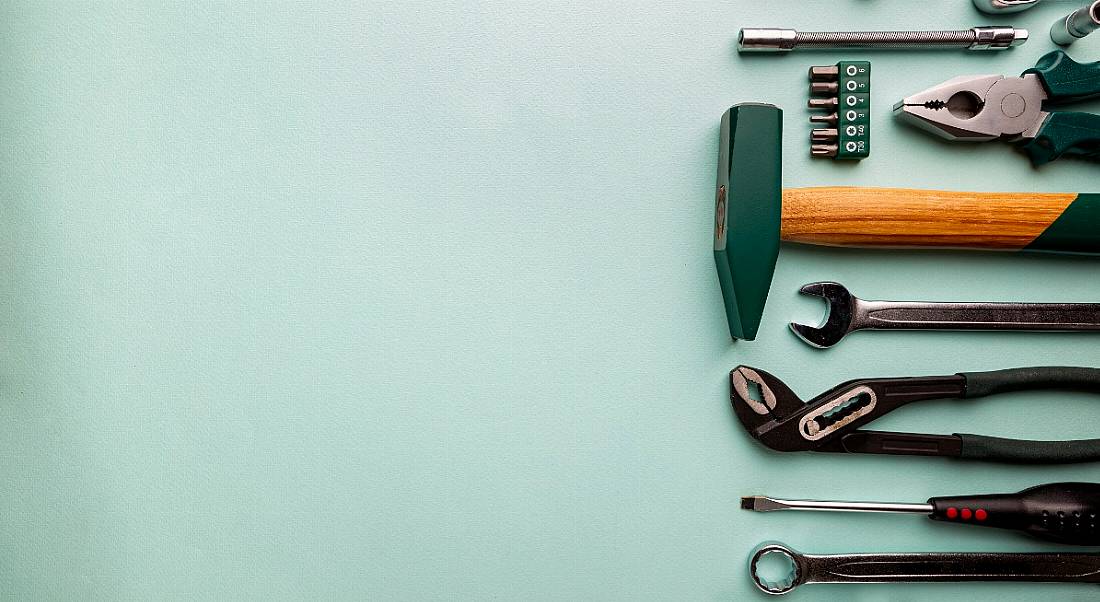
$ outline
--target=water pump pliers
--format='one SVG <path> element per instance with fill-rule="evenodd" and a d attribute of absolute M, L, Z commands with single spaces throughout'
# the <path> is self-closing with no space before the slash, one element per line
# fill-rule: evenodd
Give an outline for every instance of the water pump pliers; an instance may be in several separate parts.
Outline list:
<path fill-rule="evenodd" d="M 945 435 L 864 430 L 860 427 L 908 403 L 925 400 L 956 398 L 976 398 L 1003 392 L 1042 389 L 1055 389 L 1100 393 L 1100 368 L 1050 367 L 1018 368 L 985 372 L 968 372 L 945 376 L 858 379 L 842 383 L 805 403 L 781 381 L 765 371 L 745 366 L 739 366 L 730 372 L 731 404 L 742 425 L 751 436 L 773 450 L 937 456 L 1010 463 L 1068 463 L 1100 460 L 1100 439 L 1061 441 L 1030 441 L 960 433 Z"/>

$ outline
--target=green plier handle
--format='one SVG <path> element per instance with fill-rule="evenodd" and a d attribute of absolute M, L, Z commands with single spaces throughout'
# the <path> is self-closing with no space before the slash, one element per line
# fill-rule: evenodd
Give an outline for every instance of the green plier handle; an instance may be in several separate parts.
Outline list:
<path fill-rule="evenodd" d="M 1022 147 L 1036 167 L 1065 155 L 1080 155 L 1092 158 L 1100 158 L 1100 115 L 1082 112 L 1062 111 L 1051 111 L 1034 137 Z M 1056 50 L 1041 57 L 1033 68 L 1026 70 L 1024 74 L 1036 74 L 1048 93 L 1048 101 L 1054 104 L 1073 102 L 1100 95 L 1100 61 L 1086 64 L 1078 63 L 1061 50 Z"/>

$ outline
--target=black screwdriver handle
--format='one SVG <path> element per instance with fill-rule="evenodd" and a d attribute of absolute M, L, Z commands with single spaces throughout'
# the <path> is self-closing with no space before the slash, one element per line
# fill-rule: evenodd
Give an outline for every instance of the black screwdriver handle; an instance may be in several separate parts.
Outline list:
<path fill-rule="evenodd" d="M 1041 485 L 1013 494 L 937 497 L 930 498 L 927 502 L 933 506 L 932 519 L 942 521 L 1023 531 L 1035 537 L 1060 543 L 1076 545 L 1100 545 L 1100 533 L 1098 517 L 1100 513 L 1100 483 L 1082 483 L 1071 482 Z"/>

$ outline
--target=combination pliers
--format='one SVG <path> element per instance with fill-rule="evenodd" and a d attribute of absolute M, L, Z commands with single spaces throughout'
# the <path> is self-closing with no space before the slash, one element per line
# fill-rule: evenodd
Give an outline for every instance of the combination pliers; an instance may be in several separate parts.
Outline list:
<path fill-rule="evenodd" d="M 996 75 L 960 76 L 905 98 L 893 106 L 897 117 L 949 140 L 970 142 L 1006 139 L 1019 143 L 1036 167 L 1064 155 L 1082 155 L 1095 159 L 1100 158 L 1100 115 L 1081 112 L 1044 110 L 1044 104 L 1062 104 L 1100 95 L 1100 62 L 1085 64 L 1078 63 L 1059 50 L 1047 54 L 1019 77 Z"/>

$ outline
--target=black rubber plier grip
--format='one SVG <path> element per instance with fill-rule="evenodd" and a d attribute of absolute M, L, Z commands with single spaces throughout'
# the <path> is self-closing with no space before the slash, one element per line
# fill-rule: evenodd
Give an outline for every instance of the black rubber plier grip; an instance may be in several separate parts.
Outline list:
<path fill-rule="evenodd" d="M 731 401 L 739 419 L 752 436 L 770 448 L 780 451 L 812 451 L 937 456 L 1010 463 L 1070 463 L 1100 460 L 1100 439 L 1061 441 L 1031 441 L 962 433 L 946 435 L 860 430 L 862 426 L 903 405 L 916 401 L 951 398 L 977 398 L 1004 392 L 1034 390 L 1066 390 L 1100 393 L 1100 368 L 1044 367 L 1018 368 L 985 372 L 967 372 L 944 376 L 861 379 L 846 382 L 804 403 L 781 381 L 767 372 L 741 365 L 731 372 Z"/>

